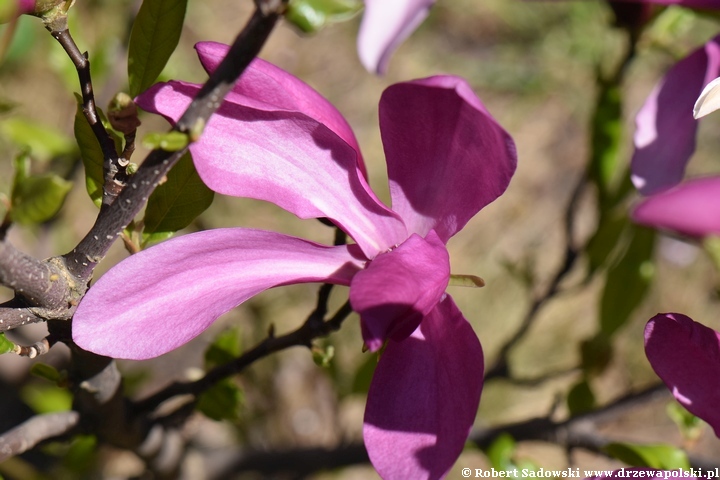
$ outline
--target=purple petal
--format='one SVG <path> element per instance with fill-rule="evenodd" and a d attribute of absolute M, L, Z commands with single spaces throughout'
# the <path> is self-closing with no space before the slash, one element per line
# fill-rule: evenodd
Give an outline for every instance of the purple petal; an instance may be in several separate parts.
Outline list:
<path fill-rule="evenodd" d="M 720 75 L 720 36 L 716 36 L 704 46 L 676 64 L 650 94 L 636 118 L 636 132 L 634 136 L 635 149 L 631 166 L 633 183 L 642 194 L 649 195 L 668 189 L 676 185 L 682 180 L 686 166 L 695 149 L 695 139 L 697 128 L 697 122 L 693 117 L 693 107 L 704 86 Z"/>
<path fill-rule="evenodd" d="M 435 0 L 365 0 L 365 10 L 358 36 L 358 51 L 361 62 L 368 71 L 382 74 L 386 72 L 388 63 L 391 55 L 394 51 L 422 22 L 427 16 Z"/>
<path fill-rule="evenodd" d="M 181 346 L 201 333 L 221 315 L 266 289 L 281 285 L 312 282 L 320 282 L 347 285 L 364 260 L 356 246 L 329 247 L 272 232 L 236 228 L 205 231 L 173 239 L 129 257 L 109 271 L 93 285 L 78 307 L 73 320 L 73 339 L 82 348 L 106 356 L 139 360 L 159 356 Z"/>
<path fill-rule="evenodd" d="M 349 298 L 353 309 L 360 314 L 364 341 L 370 350 L 377 351 L 388 337 L 399 341 L 408 336 L 416 329 L 423 317 L 429 313 L 441 299 L 448 284 L 450 272 L 448 252 L 443 243 L 432 230 L 425 239 L 415 234 L 398 247 L 390 252 L 379 255 L 369 263 L 365 269 L 357 273 L 352 281 Z"/>
<path fill-rule="evenodd" d="M 420 327 L 411 337 L 399 342 L 391 340 L 382 354 L 369 391 L 365 414 L 364 439 L 371 462 L 383 479 L 437 479 L 444 476 L 460 455 L 475 418 L 482 389 L 484 365 L 481 345 L 471 327 L 448 295 L 422 322 Z"/>
<path fill-rule="evenodd" d="M 233 91 L 238 94 L 267 103 L 276 109 L 303 113 L 323 124 L 335 133 L 357 151 L 357 159 L 365 176 L 367 177 L 359 146 L 352 129 L 342 115 L 332 104 L 316 91 L 298 78 L 272 64 L 257 57 L 245 71 L 235 86 Z M 214 42 L 199 42 L 195 47 L 202 64 L 208 73 L 212 73 L 229 50 L 229 46 Z"/>
<path fill-rule="evenodd" d="M 300 112 L 266 111 L 266 104 L 231 91 L 217 113 L 211 117 L 200 140 L 191 145 L 195 165 L 203 181 L 214 191 L 224 194 L 270 201 L 302 218 L 328 217 L 352 236 L 370 258 L 407 238 L 406 229 L 397 215 L 382 204 L 370 189 L 358 167 L 355 150 L 326 127 Z M 138 99 L 138 105 L 145 110 L 161 114 L 172 121 L 177 120 L 198 90 L 200 86 L 179 82 L 154 85 Z"/>
<path fill-rule="evenodd" d="M 506 189 L 515 170 L 517 162 L 516 150 L 512 139 L 491 116 L 463 79 L 451 76 L 439 76 L 390 86 L 383 94 L 380 104 L 380 126 L 387 159 L 393 208 L 404 220 L 410 233 L 417 233 L 423 236 L 434 228 L 444 243 L 465 225 L 478 211 L 501 195 Z"/>
<path fill-rule="evenodd" d="M 715 431 L 716 436 L 720 436 L 720 360 L 720 333 L 693 321 L 685 315 L 673 313 L 655 315 L 648 323 L 645 329 L 645 350 L 649 361 L 656 373 L 670 389 L 675 397 L 687 410 L 709 423 Z"/>
<path fill-rule="evenodd" d="M 637 223 L 659 229 L 673 231 L 687 236 L 700 238 L 712 234 L 720 234 L 720 177 L 709 177 L 690 180 L 671 190 L 646 198 L 635 207 L 631 215 L 633 220 Z"/>

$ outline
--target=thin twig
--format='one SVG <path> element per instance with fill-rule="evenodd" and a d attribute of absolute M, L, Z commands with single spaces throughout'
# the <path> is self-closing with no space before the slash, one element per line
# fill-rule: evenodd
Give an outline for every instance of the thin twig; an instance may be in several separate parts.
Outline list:
<path fill-rule="evenodd" d="M 276 352 L 297 346 L 311 347 L 314 339 L 326 336 L 339 329 L 342 323 L 353 310 L 347 301 L 336 313 L 332 318 L 319 324 L 315 321 L 316 313 L 312 312 L 302 326 L 291 332 L 278 337 L 271 333 L 267 338 L 239 357 L 228 363 L 215 368 L 209 371 L 199 380 L 192 382 L 174 382 L 155 394 L 137 403 L 135 407 L 138 412 L 151 411 L 165 401 L 175 396 L 188 394 L 196 396 L 203 392 L 218 382 L 232 375 L 239 373 L 256 361 Z"/>
<path fill-rule="evenodd" d="M 74 41 L 68 29 L 58 31 L 51 31 L 51 35 L 59 42 L 77 69 L 82 97 L 82 111 L 100 145 L 103 155 L 103 162 L 104 180 L 102 202 L 103 208 L 109 206 L 115 199 L 124 186 L 127 179 L 124 167 L 119 164 L 119 157 L 114 142 L 102 123 L 96 108 L 90 71 L 90 64 L 87 52 L 81 53 Z"/>
<path fill-rule="evenodd" d="M 574 235 L 575 218 L 578 211 L 579 200 L 587 182 L 587 176 L 583 173 L 573 190 L 565 210 L 563 229 L 565 240 L 565 248 L 563 261 L 557 268 L 545 290 L 534 298 L 520 325 L 512 337 L 503 344 L 492 367 L 486 371 L 485 380 L 496 378 L 510 378 L 509 365 L 509 354 L 512 349 L 525 336 L 536 319 L 543 306 L 551 299 L 558 294 L 561 282 L 572 269 L 578 257 L 578 250 L 575 244 Z"/>

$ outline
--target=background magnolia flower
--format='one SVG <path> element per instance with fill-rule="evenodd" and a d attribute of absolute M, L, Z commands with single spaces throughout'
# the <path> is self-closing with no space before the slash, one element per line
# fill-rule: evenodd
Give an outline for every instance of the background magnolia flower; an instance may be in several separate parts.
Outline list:
<path fill-rule="evenodd" d="M 633 210 L 631 214 L 633 220 L 637 223 L 654 228 L 675 232 L 685 236 L 696 238 L 702 238 L 714 234 L 720 234 L 720 177 L 708 177 L 689 180 L 670 190 L 654 195 L 642 200 Z"/>
<path fill-rule="evenodd" d="M 358 52 L 362 63 L 368 71 L 381 74 L 386 72 L 390 57 L 396 48 L 418 27 L 427 16 L 435 0 L 365 0 L 365 10 L 358 35 Z"/>
<path fill-rule="evenodd" d="M 693 116 L 693 107 L 705 86 L 720 75 L 720 35 L 715 37 L 672 67 L 658 85 L 654 88 L 636 117 L 635 150 L 631 163 L 632 180 L 638 190 L 645 195 L 651 195 L 668 189 L 680 183 L 684 176 L 685 168 L 695 149 L 695 140 L 697 129 L 697 122 Z M 720 3 L 714 2 L 715 7 L 720 8 Z"/>
<path fill-rule="evenodd" d="M 720 437 L 720 333 L 696 322 L 684 315 L 676 313 L 657 314 L 648 323 L 645 330 L 645 349 L 648 360 L 657 374 L 669 388 L 676 399 L 690 412 L 709 423 L 715 432 L 716 436 Z"/>
<path fill-rule="evenodd" d="M 302 218 L 327 217 L 350 235 L 357 244 L 329 247 L 277 233 L 240 228 L 205 231 L 171 240 L 126 259 L 102 277 L 89 291 L 75 313 L 72 338 L 84 349 L 117 358 L 145 359 L 168 352 L 198 335 L 222 314 L 267 288 L 295 283 L 320 282 L 350 286 L 350 305 L 360 314 L 364 342 L 373 352 L 385 345 L 368 394 L 364 431 L 365 443 L 374 466 L 384 478 L 440 478 L 449 470 L 461 451 L 475 417 L 482 388 L 483 356 L 477 336 L 445 291 L 450 276 L 446 242 L 482 208 L 504 192 L 516 167 L 516 152 L 511 138 L 492 118 L 464 80 L 446 75 L 394 85 L 387 89 L 380 100 L 380 126 L 387 159 L 393 211 L 382 204 L 367 185 L 356 140 L 350 128 L 334 107 L 300 80 L 262 60 L 255 60 L 191 148 L 198 172 L 211 189 L 221 193 L 270 201 Z M 180 82 L 157 85 L 137 99 L 138 106 L 176 121 L 201 86 Z M 197 46 L 203 66 L 212 72 L 228 49 L 222 44 L 204 43 Z"/>

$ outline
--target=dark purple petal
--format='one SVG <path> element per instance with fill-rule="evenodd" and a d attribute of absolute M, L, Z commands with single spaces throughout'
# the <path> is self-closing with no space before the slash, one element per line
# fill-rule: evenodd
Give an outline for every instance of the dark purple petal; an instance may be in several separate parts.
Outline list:
<path fill-rule="evenodd" d="M 637 223 L 662 230 L 668 230 L 692 237 L 703 237 L 713 234 L 720 234 L 720 177 L 708 177 L 688 181 L 671 190 L 646 198 L 635 207 L 631 215 L 633 220 Z"/>
<path fill-rule="evenodd" d="M 390 86 L 383 94 L 380 104 L 380 126 L 387 160 L 393 208 L 404 220 L 410 233 L 417 233 L 423 236 L 433 228 L 444 242 L 457 232 L 481 209 L 494 200 L 505 191 L 516 168 L 517 159 L 515 147 L 511 138 L 491 116 L 463 79 L 451 76 L 439 76 Z"/>
<path fill-rule="evenodd" d="M 429 313 L 441 299 L 448 284 L 450 272 L 448 252 L 443 243 L 432 230 L 425 239 L 415 234 L 391 252 L 381 254 L 371 261 L 364 270 L 357 273 L 352 281 L 349 298 L 353 309 L 360 314 L 363 338 L 368 348 L 373 351 L 378 350 L 389 337 L 399 341 L 408 336 L 416 329 L 423 317 Z"/>
<path fill-rule="evenodd" d="M 257 57 L 245 71 L 236 84 L 233 91 L 240 95 L 267 103 L 276 109 L 303 113 L 326 126 L 357 151 L 357 159 L 365 176 L 365 168 L 357 141 L 351 128 L 340 112 L 326 99 L 311 87 L 296 77 L 276 66 Z M 230 48 L 226 45 L 214 42 L 199 42 L 195 47 L 202 64 L 208 73 L 212 73 Z"/>
<path fill-rule="evenodd" d="M 203 231 L 173 239 L 129 257 L 106 273 L 90 289 L 78 307 L 73 319 L 73 339 L 81 348 L 113 358 L 146 359 L 161 355 L 181 346 L 201 333 L 221 315 L 266 289 L 281 285 L 312 282 L 320 282 L 347 285 L 364 260 L 356 245 L 329 247 L 272 232 L 235 228 Z"/>
<path fill-rule="evenodd" d="M 645 349 L 647 357 L 654 370 L 671 391 L 677 400 L 690 412 L 709 423 L 715 431 L 716 436 L 720 436 L 720 333 L 696 322 L 684 315 L 676 313 L 657 314 L 648 323 L 645 329 Z"/>
<path fill-rule="evenodd" d="M 231 92 L 216 114 L 211 117 L 200 140 L 190 146 L 198 173 L 206 184 L 215 191 L 224 194 L 270 201 L 302 218 L 328 217 L 352 236 L 370 258 L 407 238 L 407 231 L 398 216 L 381 203 L 370 189 L 358 168 L 355 150 L 326 127 L 302 113 L 285 111 L 268 111 L 262 102 Z M 177 120 L 200 86 L 178 82 L 154 85 L 136 100 L 138 105 L 145 110 L 161 114 L 172 121 Z"/>
<path fill-rule="evenodd" d="M 420 327 L 408 338 L 399 342 L 391 340 L 382 354 L 370 387 L 365 414 L 364 437 L 370 460 L 383 479 L 439 479 L 445 475 L 460 455 L 475 418 L 482 390 L 484 369 L 482 348 L 471 326 L 463 317 L 451 298 L 447 296 L 422 322 Z"/>
<path fill-rule="evenodd" d="M 358 52 L 362 63 L 368 71 L 381 74 L 385 73 L 390 57 L 395 50 L 422 22 L 426 17 L 435 0 L 365 0 L 365 10 L 358 35 Z"/>
<path fill-rule="evenodd" d="M 686 166 L 695 149 L 695 139 L 697 128 L 697 122 L 693 117 L 693 107 L 704 86 L 720 75 L 720 36 L 716 36 L 704 46 L 676 64 L 650 94 L 636 118 L 636 130 L 634 141 L 636 149 L 632 159 L 631 169 L 633 182 L 638 190 L 645 195 L 654 194 L 677 185 L 683 178 Z"/>

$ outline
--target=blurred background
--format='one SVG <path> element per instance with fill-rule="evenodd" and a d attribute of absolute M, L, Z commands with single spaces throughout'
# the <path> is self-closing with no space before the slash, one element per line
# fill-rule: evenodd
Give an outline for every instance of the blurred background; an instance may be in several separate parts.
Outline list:
<path fill-rule="evenodd" d="M 483 289 L 448 288 L 483 344 L 488 368 L 521 324 L 535 296 L 545 291 L 565 255 L 564 223 L 568 204 L 578 182 L 585 174 L 591 153 L 590 127 L 598 93 L 597 77 L 616 68 L 629 42 L 625 32 L 613 26 L 613 13 L 604 1 L 439 0 L 425 23 L 394 54 L 386 77 L 367 74 L 358 61 L 355 42 L 360 17 L 307 36 L 285 23 L 273 33 L 261 56 L 306 81 L 334 103 L 353 127 L 363 151 L 373 189 L 389 204 L 385 163 L 377 121 L 377 104 L 384 87 L 400 81 L 446 73 L 464 76 L 497 120 L 516 139 L 519 167 L 506 193 L 480 213 L 448 244 L 453 272 L 480 275 L 487 283 Z M 288 350 L 261 361 L 234 380 L 240 387 L 240 402 L 230 419 L 215 422 L 199 414 L 184 428 L 194 447 L 187 456 L 188 466 L 209 473 L 208 459 L 217 454 L 217 465 L 229 461 L 220 454 L 233 451 L 237 444 L 268 452 L 306 447 L 335 447 L 360 440 L 366 391 L 376 359 L 364 353 L 356 315 L 345 321 L 342 330 L 317 344 L 335 348 L 329 367 L 317 366 L 307 349 Z M 9 232 L 10 242 L 40 259 L 71 250 L 91 227 L 97 211 L 86 192 L 73 134 L 77 77 L 72 64 L 35 18 L 21 18 L 0 70 L 0 193 L 9 194 L 14 156 L 28 144 L 34 171 L 54 170 L 76 184 L 54 219 L 39 225 L 15 225 Z M 565 398 L 582 377 L 580 344 L 598 332 L 598 306 L 605 279 L 603 271 L 587 280 L 587 259 L 579 258 L 560 284 L 560 292 L 544 303 L 524 336 L 509 352 L 509 377 L 487 380 L 475 426 L 485 428 L 549 415 L 556 420 L 569 416 Z M 720 327 L 717 274 L 704 252 L 696 245 L 663 235 L 656 242 L 651 287 L 629 321 L 612 339 L 608 366 L 590 380 L 598 406 L 657 382 L 642 350 L 644 322 L 659 312 L 678 311 L 716 329 Z M 120 362 L 130 393 L 139 398 L 176 379 L 198 378 L 206 349 L 216 336 L 233 328 L 244 350 L 264 338 L 271 323 L 279 333 L 297 327 L 315 307 L 317 284 L 277 288 L 263 293 L 222 318 L 202 336 L 181 349 L 150 362 Z M 633 117 L 652 88 L 671 65 L 718 33 L 718 22 L 679 8 L 668 8 L 644 31 L 622 83 L 623 108 L 619 174 L 623 176 L 632 152 Z M 126 44 L 133 19 L 127 15 L 140 3 L 122 0 L 85 0 L 72 8 L 71 30 L 81 50 L 89 50 L 98 104 L 104 108 L 116 92 L 126 88 Z M 202 83 L 206 78 L 192 46 L 199 41 L 231 42 L 251 12 L 252 1 L 215 0 L 189 3 L 181 41 L 162 77 Z M 303 221 L 268 203 L 216 195 L 213 205 L 186 231 L 231 226 L 262 228 L 331 244 L 334 231 L 316 221 Z M 717 457 L 720 444 L 707 426 L 693 442 L 683 438 L 665 411 L 669 394 L 627 410 L 597 425 L 602 433 L 618 440 L 675 444 L 707 458 Z M 0 430 L 7 430 L 35 412 L 69 408 L 69 393 L 27 373 L 33 361 L 11 355 L 0 356 Z M 67 458 L 67 447 L 48 445 L 43 452 L 0 463 L 0 474 L 27 478 L 91 476 L 100 471 L 105 479 L 135 476 L 141 464 L 132 454 L 108 448 L 94 449 L 90 440 L 81 465 L 47 470 L 55 455 Z M 619 468 L 623 463 L 579 450 L 569 457 L 562 447 L 540 442 L 521 442 L 515 456 L 545 468 Z M 717 171 L 720 119 L 712 115 L 701 122 L 697 152 L 689 167 L 692 176 Z M 599 217 L 593 188 L 585 188 L 576 203 L 574 236 L 581 245 L 594 233 Z M 447 478 L 461 478 L 460 468 L 491 468 L 486 456 L 470 444 Z M 318 479 L 354 479 L 377 478 L 369 464 L 311 475 Z M 42 324 L 12 332 L 17 342 L 31 344 L 44 336 Z M 96 278 L 128 254 L 120 241 L 96 271 Z M 140 134 L 167 129 L 163 120 L 144 114 Z M 69 355 L 61 344 L 40 361 L 61 367 Z M 347 289 L 336 288 L 330 303 L 337 308 L 347 299 Z M 11 298 L 11 291 L 0 288 L 0 301 Z M 146 153 L 140 148 L 132 159 L 139 162 Z"/>

